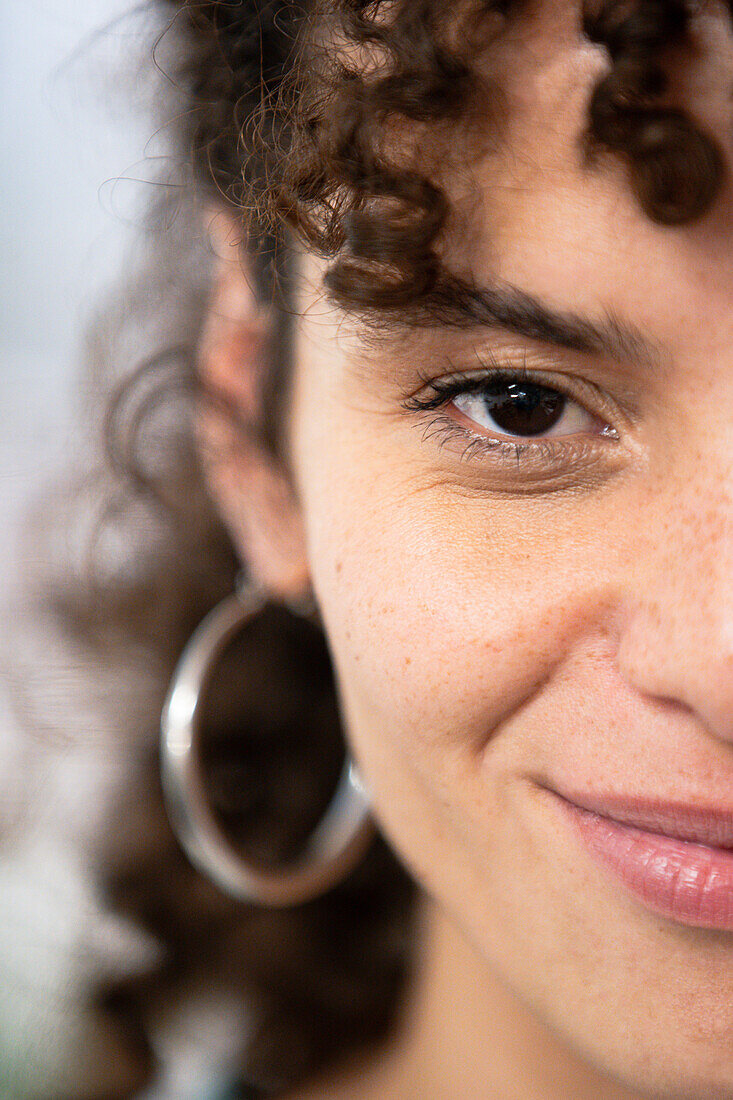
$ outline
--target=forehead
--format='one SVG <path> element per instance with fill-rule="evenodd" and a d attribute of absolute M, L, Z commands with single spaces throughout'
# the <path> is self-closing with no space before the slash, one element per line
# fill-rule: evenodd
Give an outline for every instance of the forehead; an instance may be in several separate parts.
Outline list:
<path fill-rule="evenodd" d="M 498 108 L 475 120 L 485 132 L 463 156 L 466 131 L 456 131 L 454 145 L 437 178 L 449 197 L 452 215 L 438 246 L 446 267 L 475 287 L 513 287 L 561 313 L 585 319 L 618 318 L 658 348 L 681 353 L 686 341 L 715 354 L 733 338 L 733 211 L 730 164 L 733 141 L 733 40 L 729 11 L 717 0 L 703 0 L 693 18 L 689 42 L 661 54 L 670 84 L 660 103 L 683 108 L 700 128 L 714 136 L 728 164 L 724 184 L 711 209 L 697 222 L 668 227 L 653 222 L 641 209 L 628 180 L 623 158 L 608 153 L 590 168 L 584 161 L 579 140 L 587 129 L 589 101 L 594 88 L 610 68 L 608 53 L 581 34 L 581 0 L 547 0 L 528 4 L 486 59 L 489 80 L 497 92 Z M 413 327 L 410 313 L 402 327 L 399 316 L 385 329 L 410 357 L 414 346 L 470 339 L 447 326 Z"/>
<path fill-rule="evenodd" d="M 712 209 L 695 223 L 672 227 L 655 224 L 641 209 L 629 184 L 623 159 L 609 154 L 589 168 L 584 162 L 579 141 L 587 127 L 589 95 L 609 68 L 607 52 L 581 35 L 579 4 L 562 3 L 531 6 L 529 17 L 519 21 L 490 60 L 493 74 L 500 73 L 503 118 L 497 143 L 442 180 L 455 212 L 441 246 L 446 267 L 479 287 L 507 285 L 528 293 L 558 310 L 584 317 L 619 316 L 661 348 L 684 337 L 730 342 L 733 298 L 733 209 L 730 171 Z M 719 4 L 705 4 L 693 21 L 691 46 L 665 53 L 665 68 L 671 79 L 666 101 L 684 108 L 699 126 L 714 136 L 728 161 L 733 143 L 733 39 L 728 15 Z M 715 324 L 701 327 L 701 317 L 715 317 Z M 414 334 L 423 343 L 426 333 Z"/>

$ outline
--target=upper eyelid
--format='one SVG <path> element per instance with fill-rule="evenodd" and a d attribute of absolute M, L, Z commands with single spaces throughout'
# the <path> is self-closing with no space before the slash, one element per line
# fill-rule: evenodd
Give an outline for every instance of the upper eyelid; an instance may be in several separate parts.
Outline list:
<path fill-rule="evenodd" d="M 476 392 L 480 392 L 481 386 L 496 378 L 523 379 L 556 391 L 586 407 L 582 397 L 607 405 L 601 398 L 601 391 L 597 386 L 574 376 L 560 376 L 555 372 L 535 370 L 526 367 L 526 359 L 524 364 L 515 366 L 498 364 L 484 369 L 474 368 L 432 378 L 423 378 L 424 387 L 428 387 L 434 393 L 431 399 L 413 393 L 399 402 L 407 411 L 417 411 L 438 407 L 460 392 L 468 392 L 475 387 Z"/>
<path fill-rule="evenodd" d="M 513 343 L 508 347 L 474 346 L 461 355 L 457 362 L 448 355 L 440 355 L 441 369 L 436 369 L 436 359 L 430 357 L 426 369 L 413 367 L 408 402 L 399 402 L 409 411 L 414 408 L 409 402 L 421 390 L 452 378 L 483 377 L 493 374 L 524 375 L 530 380 L 555 388 L 583 404 L 586 398 L 607 416 L 614 416 L 625 430 L 635 430 L 644 418 L 648 394 L 632 381 L 625 371 L 607 362 L 602 363 L 576 353 L 565 353 Z"/>
<path fill-rule="evenodd" d="M 520 354 L 519 362 L 511 362 L 500 358 L 490 349 L 482 349 L 475 352 L 475 365 L 459 365 L 446 356 L 445 363 L 448 369 L 442 373 L 426 373 L 419 366 L 415 372 L 423 388 L 446 382 L 474 377 L 478 380 L 495 375 L 512 374 L 529 376 L 530 372 L 527 366 L 527 351 L 523 348 Z"/>

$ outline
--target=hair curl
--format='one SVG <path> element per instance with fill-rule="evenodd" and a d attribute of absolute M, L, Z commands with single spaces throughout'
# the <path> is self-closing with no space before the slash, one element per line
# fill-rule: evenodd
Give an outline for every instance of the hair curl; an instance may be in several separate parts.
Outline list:
<path fill-rule="evenodd" d="M 528 0 L 471 0 L 455 5 L 423 0 L 162 0 L 179 61 L 175 81 L 183 96 L 181 145 L 194 163 L 199 186 L 237 212 L 256 260 L 262 298 L 272 298 L 288 271 L 283 240 L 289 231 L 330 261 L 326 287 L 342 309 L 380 316 L 396 311 L 435 318 L 448 300 L 472 292 L 440 262 L 440 241 L 451 213 L 446 193 L 413 153 L 447 128 L 471 123 L 475 103 L 492 106 L 500 124 L 500 94 L 477 64 L 528 6 Z M 144 844 L 105 860 L 111 899 L 158 935 L 170 949 L 163 970 L 142 980 L 115 983 L 98 995 L 106 1010 L 136 1024 L 145 1042 L 149 1006 L 164 993 L 174 999 L 191 974 L 211 975 L 254 1005 L 256 1019 L 241 1056 L 241 1078 L 268 1093 L 292 1086 L 354 1047 L 375 1042 L 391 1028 L 409 968 L 415 889 L 381 839 L 351 878 L 325 897 L 288 912 L 262 910 L 229 902 L 199 880 L 177 849 L 164 818 L 155 760 L 153 707 L 135 807 Z M 196 621 L 230 589 L 238 566 L 230 542 L 206 499 L 188 419 L 175 416 L 177 440 L 144 433 L 152 390 L 122 385 L 106 422 L 117 495 L 112 525 L 133 511 L 135 573 L 118 569 L 85 589 L 69 584 L 56 591 L 53 609 L 91 653 L 119 653 L 133 636 L 155 657 L 162 692 L 179 653 Z M 208 763 L 214 803 L 242 844 L 265 860 L 291 855 L 313 824 L 337 776 L 343 752 L 327 647 L 318 632 L 273 610 L 237 652 L 210 708 Z M 681 0 L 600 0 L 583 8 L 582 32 L 608 52 L 608 69 L 591 93 L 581 148 L 589 167 L 605 153 L 623 160 L 633 194 L 652 221 L 669 226 L 692 221 L 708 211 L 723 181 L 723 158 L 714 141 L 683 109 L 665 104 L 664 51 L 688 41 L 693 11 Z M 157 373 L 174 370 L 180 394 L 195 389 L 195 339 L 204 308 L 208 259 L 198 246 L 178 244 L 201 283 L 179 300 L 184 335 L 175 355 L 155 359 Z M 268 375 L 262 433 L 276 451 L 287 357 L 284 353 Z M 284 775 L 299 785 L 283 798 Z M 154 263 L 139 283 L 143 301 Z M 412 134 L 407 150 L 393 136 Z M 143 452 L 148 465 L 133 462 L 134 450 Z"/>
<path fill-rule="evenodd" d="M 326 282 L 333 299 L 347 311 L 439 311 L 446 294 L 461 294 L 466 289 L 441 266 L 437 246 L 450 214 L 442 186 L 419 169 L 414 157 L 388 138 L 393 127 L 410 123 L 414 145 L 469 116 L 475 102 L 490 103 L 493 90 L 475 62 L 529 6 L 528 0 L 475 0 L 457 5 L 442 5 L 430 0 L 329 0 L 301 6 L 284 0 L 230 4 L 190 0 L 176 6 L 190 36 L 193 110 L 190 143 L 203 172 L 252 225 L 265 222 L 277 233 L 287 224 L 313 249 L 332 260 Z M 659 105 L 668 85 L 662 57 L 667 48 L 688 43 L 693 8 L 682 0 L 604 0 L 584 5 L 581 30 L 589 40 L 607 49 L 610 68 L 592 91 L 582 147 L 589 165 L 605 150 L 624 160 L 632 190 L 646 214 L 659 224 L 678 225 L 701 217 L 710 207 L 722 183 L 725 162 L 715 141 L 682 108 Z M 312 31 L 326 22 L 328 50 L 316 48 Z"/>

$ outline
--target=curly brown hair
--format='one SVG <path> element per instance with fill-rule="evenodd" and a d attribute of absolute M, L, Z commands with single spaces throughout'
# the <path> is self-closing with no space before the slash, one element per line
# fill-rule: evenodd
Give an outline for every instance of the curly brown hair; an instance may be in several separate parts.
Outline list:
<path fill-rule="evenodd" d="M 289 224 L 310 247 L 333 259 L 326 286 L 344 309 L 403 310 L 407 304 L 429 309 L 456 287 L 440 265 L 436 247 L 450 214 L 441 185 L 422 172 L 411 151 L 436 142 L 441 130 L 471 116 L 473 104 L 490 105 L 494 88 L 486 58 L 506 27 L 532 7 L 526 0 L 477 0 L 457 5 L 440 5 L 428 0 L 340 0 L 303 6 L 270 0 L 260 4 L 185 3 L 180 10 L 192 46 L 188 64 L 193 107 L 190 141 L 202 173 L 251 220 L 256 215 L 277 231 Z M 587 6 L 581 21 L 584 35 L 608 50 L 609 68 L 589 97 L 587 130 L 580 138 L 589 165 L 605 150 L 623 158 L 632 190 L 650 219 L 669 226 L 694 220 L 709 208 L 721 184 L 724 160 L 716 144 L 681 108 L 658 104 L 668 85 L 662 61 L 664 50 L 687 41 L 692 9 L 682 0 L 617 0 Z M 410 123 L 413 139 L 405 151 L 390 135 L 396 123 Z M 326 20 L 328 49 L 316 49 L 308 30 Z M 485 128 L 487 113 L 482 108 L 478 123 Z"/>
<path fill-rule="evenodd" d="M 112 903 L 154 932 L 169 950 L 157 972 L 99 990 L 99 1004 L 137 1030 L 147 1074 L 153 1069 L 149 1030 L 152 1005 L 184 995 L 192 976 L 218 984 L 246 1000 L 254 1016 L 240 1055 L 241 1085 L 272 1093 L 291 1087 L 357 1046 L 373 1044 L 390 1033 L 410 969 L 416 890 L 381 838 L 351 877 L 325 897 L 285 912 L 234 904 L 199 879 L 179 852 L 166 823 L 157 779 L 155 718 L 171 669 L 196 622 L 231 588 L 238 566 L 231 544 L 209 501 L 195 454 L 188 401 L 196 385 L 195 344 L 204 309 L 210 257 L 185 220 L 166 232 L 200 280 L 182 291 L 179 273 L 174 285 L 183 334 L 115 388 L 105 425 L 111 473 L 104 481 L 106 525 L 126 523 L 135 570 L 119 568 L 55 586 L 53 611 L 92 657 L 117 660 L 134 654 L 154 663 L 161 691 L 153 692 L 133 797 L 128 791 L 114 811 L 136 821 L 137 843 L 106 850 L 100 859 Z M 435 163 L 426 171 L 424 151 L 450 129 L 502 125 L 501 87 L 490 71 L 492 51 L 516 20 L 532 16 L 530 0 L 470 0 L 454 5 L 420 0 L 163 0 L 170 19 L 163 42 L 175 42 L 176 71 L 170 74 L 183 100 L 179 141 L 197 176 L 192 188 L 227 205 L 239 217 L 264 300 L 278 300 L 282 337 L 265 381 L 258 432 L 279 458 L 283 394 L 290 366 L 287 350 L 288 234 L 329 260 L 326 288 L 339 307 L 380 323 L 396 313 L 418 322 L 453 319 L 456 298 L 469 318 L 473 288 L 445 268 L 440 249 L 452 212 Z M 297 851 L 333 789 L 344 752 L 326 640 L 317 629 L 274 607 L 229 659 L 209 706 L 207 762 L 213 801 L 229 827 L 253 856 L 275 862 Z M 608 67 L 591 93 L 580 151 L 589 172 L 604 155 L 621 158 L 639 205 L 655 223 L 672 226 L 692 221 L 708 211 L 723 181 L 724 160 L 715 142 L 682 108 L 667 104 L 666 50 L 689 44 L 694 11 L 684 0 L 597 0 L 578 11 L 579 31 L 607 51 Z M 160 377 L 170 407 L 170 375 L 180 399 L 164 431 L 148 428 Z M 155 229 L 155 257 L 138 281 L 140 303 L 154 271 L 166 268 L 162 231 Z"/>

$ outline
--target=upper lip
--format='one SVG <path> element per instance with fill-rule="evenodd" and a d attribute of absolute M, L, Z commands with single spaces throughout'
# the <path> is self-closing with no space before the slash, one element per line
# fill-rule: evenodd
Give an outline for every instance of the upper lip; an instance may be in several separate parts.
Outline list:
<path fill-rule="evenodd" d="M 636 797 L 611 793 L 601 793 L 553 790 L 556 795 L 580 808 L 629 826 L 681 840 L 694 842 L 721 849 L 733 849 L 733 805 L 730 810 L 646 797 Z"/>

